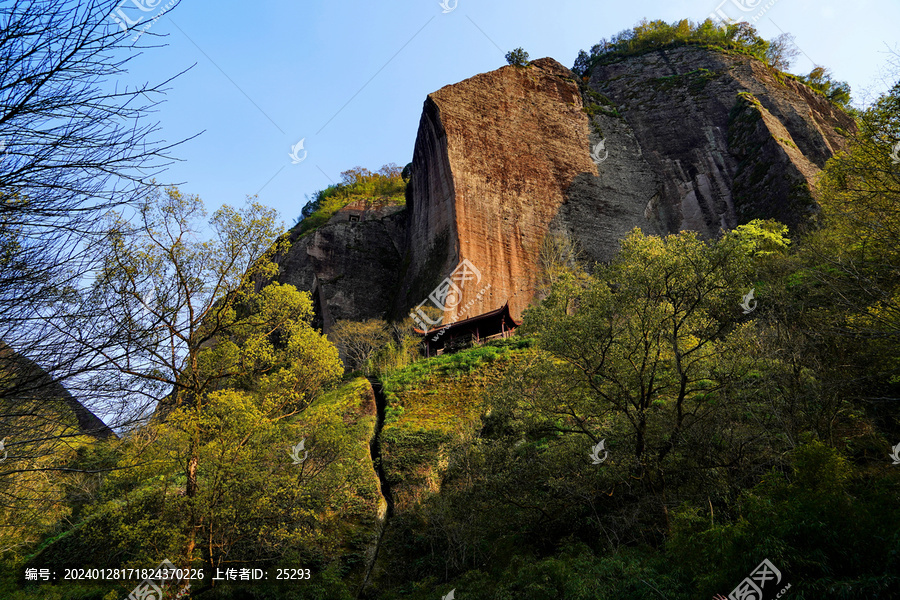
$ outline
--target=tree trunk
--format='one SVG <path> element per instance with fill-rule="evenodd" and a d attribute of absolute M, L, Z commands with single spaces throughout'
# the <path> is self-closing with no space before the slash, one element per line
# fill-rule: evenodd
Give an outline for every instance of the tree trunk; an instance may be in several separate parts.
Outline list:
<path fill-rule="evenodd" d="M 196 542 L 197 514 L 196 499 L 198 487 L 197 482 L 197 469 L 199 461 L 196 444 L 192 440 L 189 453 L 190 455 L 186 471 L 187 478 L 186 491 L 186 496 L 189 502 L 189 519 L 187 535 L 187 540 L 184 552 L 184 559 L 188 569 L 192 561 L 192 557 Z"/>

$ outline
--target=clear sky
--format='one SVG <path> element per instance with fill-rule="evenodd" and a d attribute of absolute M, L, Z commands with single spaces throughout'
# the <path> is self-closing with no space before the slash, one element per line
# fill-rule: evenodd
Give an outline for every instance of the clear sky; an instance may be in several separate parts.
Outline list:
<path fill-rule="evenodd" d="M 292 224 L 306 201 L 304 196 L 339 180 L 340 172 L 357 165 L 375 169 L 390 161 L 402 166 L 410 161 L 423 102 L 429 92 L 503 65 L 505 52 L 521 45 L 533 59 L 550 56 L 570 68 L 578 52 L 642 19 L 703 20 L 719 7 L 730 17 L 750 20 L 764 10 L 754 25 L 769 40 L 784 31 L 794 34 L 802 53 L 791 71 L 806 74 L 816 63 L 831 69 L 836 78 L 850 82 L 855 98 L 885 90 L 888 47 L 900 50 L 900 2 L 896 0 L 725 0 L 686 0 L 613 2 L 602 0 L 445 0 L 444 8 L 437 0 L 372 0 L 365 2 L 258 0 L 254 2 L 183 0 L 179 6 L 152 24 L 149 31 L 166 37 L 144 36 L 142 43 L 166 43 L 167 47 L 148 50 L 131 63 L 130 73 L 118 83 L 133 84 L 163 80 L 195 64 L 194 68 L 171 83 L 165 102 L 153 117 L 160 122 L 162 138 L 172 141 L 205 132 L 175 151 L 180 161 L 166 173 L 165 182 L 181 182 L 182 191 L 200 195 L 211 211 L 223 204 L 239 205 L 247 195 L 257 194 L 263 203 L 278 209 L 287 226 Z M 145 23 L 164 6 L 166 0 L 127 0 L 145 3 Z M 290 149 L 303 139 L 302 163 L 292 164 Z M 735 2 L 754 9 L 743 12 Z"/>

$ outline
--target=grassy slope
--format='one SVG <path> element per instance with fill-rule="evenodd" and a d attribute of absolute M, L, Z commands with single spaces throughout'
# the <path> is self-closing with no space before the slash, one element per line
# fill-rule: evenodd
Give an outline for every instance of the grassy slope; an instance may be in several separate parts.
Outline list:
<path fill-rule="evenodd" d="M 439 487 L 437 476 L 441 455 L 441 446 L 454 438 L 468 435 L 480 422 L 482 393 L 491 382 L 498 380 L 517 342 L 509 345 L 488 345 L 421 361 L 387 376 L 383 380 L 387 403 L 385 423 L 382 436 L 385 467 L 398 511 L 411 509 L 423 494 L 438 492 Z"/>
<path fill-rule="evenodd" d="M 404 550 L 403 538 L 410 533 L 406 525 L 416 519 L 416 508 L 428 498 L 440 493 L 440 474 L 446 463 L 444 450 L 448 445 L 464 440 L 480 428 L 482 409 L 482 395 L 490 384 L 500 380 L 504 370 L 526 342 L 514 339 L 421 361 L 384 377 L 383 382 L 387 403 L 385 423 L 382 434 L 382 449 L 384 465 L 395 503 L 395 514 L 389 525 L 379 553 L 379 561 L 373 576 L 376 588 L 382 591 L 398 583 L 393 576 L 402 570 L 393 566 L 413 560 Z"/>

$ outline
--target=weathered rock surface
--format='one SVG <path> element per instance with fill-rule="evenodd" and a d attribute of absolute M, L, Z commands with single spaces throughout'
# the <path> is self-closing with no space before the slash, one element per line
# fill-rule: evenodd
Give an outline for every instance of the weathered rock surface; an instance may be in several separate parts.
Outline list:
<path fill-rule="evenodd" d="M 280 282 L 290 284 L 312 293 L 320 325 L 327 331 L 338 319 L 363 320 L 370 318 L 380 318 L 392 311 L 397 302 L 397 296 L 406 244 L 406 212 L 403 207 L 389 206 L 374 208 L 352 205 L 338 212 L 323 226 L 302 236 L 296 227 L 291 233 L 291 248 L 285 256 L 278 259 L 281 267 Z M 360 218 L 351 222 L 351 216 Z"/>
<path fill-rule="evenodd" d="M 756 217 L 778 218 L 793 228 L 803 225 L 813 206 L 808 188 L 819 169 L 843 142 L 839 129 L 852 129 L 851 119 L 809 88 L 788 78 L 777 77 L 765 64 L 744 55 L 728 54 L 692 47 L 681 47 L 647 53 L 593 69 L 588 88 L 613 105 L 641 146 L 641 157 L 657 176 L 656 199 L 648 206 L 648 214 L 659 234 L 688 229 L 711 235 Z M 616 118 L 602 114 L 593 119 L 602 133 Z M 618 151 L 615 138 L 606 142 L 612 156 Z"/>
<path fill-rule="evenodd" d="M 442 250 L 441 277 L 466 258 L 478 267 L 491 285 L 491 293 L 471 311 L 475 314 L 500 307 L 508 298 L 514 317 L 534 298 L 538 245 L 548 231 L 567 234 L 579 244 L 588 260 L 607 261 L 616 253 L 619 240 L 635 227 L 651 233 L 666 234 L 689 228 L 710 237 L 753 218 L 777 218 L 793 228 L 803 227 L 814 208 L 814 177 L 843 142 L 840 130 L 854 127 L 851 119 L 804 85 L 776 74 L 762 63 L 749 57 L 690 47 L 649 52 L 594 69 L 584 91 L 585 111 L 569 71 L 547 58 L 526 69 L 506 67 L 445 88 L 431 95 L 426 103 L 413 161 L 414 185 L 413 225 L 421 224 L 411 250 L 412 265 L 433 268 L 441 260 L 428 254 Z M 464 300 L 479 291 L 471 287 L 462 295 Z M 410 272 L 412 290 L 418 274 Z"/>
<path fill-rule="evenodd" d="M 579 89 L 572 72 L 550 58 L 535 61 L 527 68 L 509 66 L 442 88 L 426 98 L 415 145 L 406 209 L 358 210 L 361 222 L 348 222 L 350 212 L 298 240 L 283 262 L 285 281 L 314 292 L 326 330 L 337 319 L 398 318 L 420 303 L 464 260 L 481 272 L 481 282 L 470 281 L 447 308 L 445 318 L 472 316 L 509 304 L 516 319 L 536 296 L 541 242 L 549 232 L 567 235 L 580 246 L 587 261 L 607 261 L 615 255 L 620 239 L 636 226 L 648 233 L 666 234 L 689 228 L 709 237 L 754 218 L 777 218 L 794 229 L 804 227 L 815 208 L 814 177 L 843 141 L 840 131 L 853 129 L 853 120 L 804 85 L 776 73 L 750 57 L 687 46 L 649 52 L 597 67 Z"/>
<path fill-rule="evenodd" d="M 443 88 L 427 97 L 413 156 L 410 252 L 410 271 L 407 276 L 408 302 L 412 306 L 425 299 L 431 289 L 463 260 L 468 259 L 492 286 L 469 310 L 470 316 L 500 307 L 508 300 L 513 314 L 520 314 L 534 296 L 540 243 L 565 200 L 567 186 L 581 173 L 597 174 L 587 149 L 588 119 L 582 111 L 581 95 L 570 71 L 550 59 L 543 59 L 526 68 L 508 66 Z M 460 306 L 475 298 L 483 285 L 464 285 Z"/>

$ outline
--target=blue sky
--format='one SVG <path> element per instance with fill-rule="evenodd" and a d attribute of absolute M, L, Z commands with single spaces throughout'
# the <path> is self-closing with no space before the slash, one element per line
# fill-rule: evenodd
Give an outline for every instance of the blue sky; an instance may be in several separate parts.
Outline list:
<path fill-rule="evenodd" d="M 149 31 L 164 38 L 143 37 L 142 43 L 166 43 L 167 47 L 148 50 L 131 63 L 130 71 L 119 83 L 135 84 L 163 80 L 196 63 L 191 71 L 172 82 L 164 103 L 152 117 L 160 122 L 162 138 L 172 141 L 205 132 L 175 151 L 181 161 L 165 172 L 165 182 L 182 182 L 181 190 L 201 196 L 211 211 L 223 204 L 239 205 L 247 195 L 257 194 L 263 203 L 278 209 L 287 226 L 292 224 L 310 194 L 340 179 L 340 172 L 357 165 L 375 169 L 390 161 L 402 166 L 411 160 L 422 104 L 427 94 L 441 87 L 505 65 L 504 52 L 522 46 L 532 59 L 551 56 L 570 68 L 578 52 L 644 18 L 674 21 L 683 18 L 702 20 L 719 7 L 730 16 L 751 16 L 770 6 L 754 25 L 766 39 L 789 31 L 803 52 L 791 71 L 806 74 L 816 63 L 830 68 L 838 79 L 850 82 L 855 97 L 885 90 L 888 47 L 900 49 L 900 1 L 884 0 L 742 0 L 756 9 L 743 13 L 728 0 L 609 2 L 601 0 L 445 0 L 449 13 L 435 0 L 350 2 L 261 0 L 254 3 L 185 1 L 154 23 Z M 303 138 L 306 155 L 300 164 L 292 164 L 289 152 Z M 149 6 L 166 4 L 159 0 L 142 0 Z"/>

